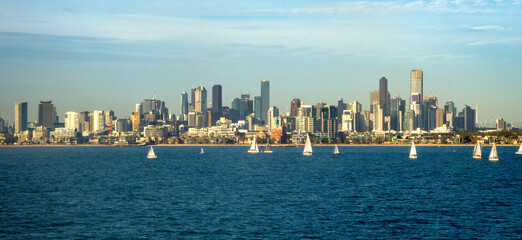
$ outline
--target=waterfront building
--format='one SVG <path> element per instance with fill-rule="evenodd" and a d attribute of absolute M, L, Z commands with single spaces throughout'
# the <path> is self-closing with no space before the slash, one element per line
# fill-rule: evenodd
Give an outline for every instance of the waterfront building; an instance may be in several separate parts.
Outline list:
<path fill-rule="evenodd" d="M 113 110 L 107 110 L 105 113 L 105 121 L 106 125 L 111 125 L 113 120 L 116 120 L 115 114 Z"/>
<path fill-rule="evenodd" d="M 76 131 L 80 131 L 80 116 L 78 113 L 74 112 L 66 112 L 65 115 L 64 125 L 66 129 L 75 129 Z"/>
<path fill-rule="evenodd" d="M 268 121 L 268 116 L 266 115 L 270 106 L 270 82 L 267 80 L 262 80 L 261 83 L 261 100 L 262 102 L 261 107 L 262 105 L 261 114 L 262 114 L 259 118 L 263 120 L 265 123 L 265 125 Z"/>
<path fill-rule="evenodd" d="M 141 124 L 141 120 L 140 113 L 138 112 L 133 112 L 131 116 L 132 127 L 132 131 L 139 131 L 140 129 Z"/>
<path fill-rule="evenodd" d="M 99 111 L 95 110 L 96 111 L 93 111 L 93 125 L 92 132 L 101 131 L 105 129 L 105 116 L 104 111 Z"/>
<path fill-rule="evenodd" d="M 56 109 L 52 103 L 52 101 L 40 101 L 38 113 L 38 126 L 43 126 L 49 129 L 52 129 L 56 120 Z"/>
<path fill-rule="evenodd" d="M 15 120 L 14 124 L 15 128 L 15 134 L 18 134 L 22 132 L 27 130 L 28 114 L 28 107 L 27 102 L 16 102 L 15 105 Z M 4 128 L 0 129 L 3 130 L 3 129 Z"/>
<path fill-rule="evenodd" d="M 475 119 L 476 115 L 475 114 L 475 110 L 470 107 L 467 105 L 466 104 L 463 110 L 464 124 L 464 130 L 467 131 L 474 131 L 475 129 L 475 123 L 476 123 Z"/>
<path fill-rule="evenodd" d="M 87 111 L 83 111 L 79 113 L 79 119 L 78 121 L 79 127 L 78 131 L 81 132 L 85 131 L 89 132 L 91 131 L 90 124 L 89 112 Z"/>
<path fill-rule="evenodd" d="M 268 118 L 268 122 L 266 123 L 268 126 L 268 130 L 271 131 L 274 127 L 279 125 L 279 123 L 277 120 L 279 116 L 279 109 L 276 107 L 274 106 L 270 108 L 269 109 L 267 113 Z"/>

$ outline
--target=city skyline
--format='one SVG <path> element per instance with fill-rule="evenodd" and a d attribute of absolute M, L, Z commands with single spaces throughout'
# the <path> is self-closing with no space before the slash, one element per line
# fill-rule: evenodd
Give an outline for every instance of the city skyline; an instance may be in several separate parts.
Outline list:
<path fill-rule="evenodd" d="M 130 115 L 135 108 L 127 102 L 138 102 L 157 93 L 172 113 L 179 114 L 179 94 L 201 84 L 209 90 L 215 84 L 223 85 L 223 106 L 243 92 L 250 92 L 252 97 L 260 95 L 259 82 L 264 79 L 271 81 L 270 103 L 282 112 L 289 112 L 291 99 L 298 98 L 309 104 L 324 102 L 334 105 L 340 97 L 346 102 L 359 101 L 368 109 L 370 91 L 377 89 L 380 77 L 386 77 L 391 98 L 400 94 L 403 100 L 409 94 L 410 70 L 422 69 L 424 73 L 423 96 L 439 96 L 439 105 L 446 101 L 454 101 L 459 112 L 466 104 L 474 108 L 478 104 L 479 119 L 494 120 L 501 117 L 517 126 L 522 122 L 522 112 L 513 108 L 522 98 L 518 92 L 522 87 L 522 66 L 518 56 L 522 55 L 522 31 L 518 25 L 522 6 L 521 1 L 401 1 L 293 2 L 277 3 L 273 2 L 237 4 L 222 2 L 202 1 L 195 4 L 175 3 L 124 4 L 120 2 L 60 3 L 56 2 L 40 3 L 19 1 L 3 4 L 0 14 L 0 82 L 3 86 L 0 96 L 0 115 L 11 124 L 15 121 L 13 102 L 28 102 L 28 121 L 37 120 L 37 103 L 52 99 L 62 123 L 67 111 L 100 110 L 113 109 L 119 117 Z"/>

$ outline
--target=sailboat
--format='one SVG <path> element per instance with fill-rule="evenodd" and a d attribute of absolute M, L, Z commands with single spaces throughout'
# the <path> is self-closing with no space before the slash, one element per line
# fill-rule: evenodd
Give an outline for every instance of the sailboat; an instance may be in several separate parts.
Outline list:
<path fill-rule="evenodd" d="M 489 156 L 489 160 L 492 161 L 497 161 L 499 160 L 497 150 L 496 145 L 494 142 Z"/>
<path fill-rule="evenodd" d="M 147 155 L 148 160 L 149 159 L 154 159 L 158 157 L 156 156 L 152 147 L 153 146 L 151 146 L 149 151 Z"/>
<path fill-rule="evenodd" d="M 473 153 L 473 158 L 476 159 L 480 159 L 482 158 L 481 147 L 480 143 L 478 142 L 477 142 L 474 148 Z"/>
<path fill-rule="evenodd" d="M 204 154 L 204 151 L 202 147 L 200 153 L 200 154 Z"/>
<path fill-rule="evenodd" d="M 313 151 L 312 148 L 311 142 L 308 134 L 307 133 L 307 137 L 305 145 L 303 152 L 303 155 L 306 156 L 311 156 Z"/>
<path fill-rule="evenodd" d="M 338 148 L 336 144 L 334 150 L 333 154 L 335 155 L 339 155 L 340 153 Z"/>
<path fill-rule="evenodd" d="M 416 148 L 414 142 L 412 142 L 412 145 L 410 151 L 409 158 L 412 159 L 417 159 L 417 153 Z"/>
<path fill-rule="evenodd" d="M 519 149 L 516 153 L 517 154 L 522 155 L 522 142 Z"/>
<path fill-rule="evenodd" d="M 259 153 L 258 144 L 257 146 L 256 137 L 255 135 L 251 145 L 250 150 L 249 148 L 248 153 Z"/>
<path fill-rule="evenodd" d="M 267 145 L 265 149 L 264 153 L 273 153 L 271 146 L 268 142 Z"/>

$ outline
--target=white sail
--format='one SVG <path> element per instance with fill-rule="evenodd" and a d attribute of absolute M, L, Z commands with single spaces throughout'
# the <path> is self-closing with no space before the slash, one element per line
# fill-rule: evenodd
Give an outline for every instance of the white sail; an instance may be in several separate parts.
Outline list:
<path fill-rule="evenodd" d="M 477 142 L 474 148 L 473 154 L 473 158 L 477 159 L 481 159 L 482 157 L 481 150 L 481 146 L 479 142 Z"/>
<path fill-rule="evenodd" d="M 339 155 L 340 153 L 338 148 L 336 144 L 335 146 L 333 155 L 334 154 L 335 155 Z"/>
<path fill-rule="evenodd" d="M 158 157 L 156 156 L 152 147 L 153 146 L 151 146 L 147 156 L 148 157 L 146 158 L 153 159 Z"/>
<path fill-rule="evenodd" d="M 307 137 L 305 145 L 303 152 L 303 155 L 307 156 L 311 156 L 313 151 L 312 148 L 311 142 L 308 134 L 307 133 Z"/>
<path fill-rule="evenodd" d="M 515 153 L 518 154 L 522 155 L 522 142 L 521 144 L 518 151 Z"/>
<path fill-rule="evenodd" d="M 259 153 L 258 145 L 257 145 L 256 141 L 256 137 L 255 135 L 250 148 L 248 151 L 250 153 Z"/>
<path fill-rule="evenodd" d="M 409 154 L 410 159 L 416 159 L 417 157 L 417 153 L 416 148 L 414 142 L 412 142 L 412 145 L 410 151 L 410 156 Z"/>
<path fill-rule="evenodd" d="M 200 153 L 200 154 L 204 154 L 204 151 L 202 147 Z"/>
<path fill-rule="evenodd" d="M 496 145 L 494 142 L 489 156 L 489 160 L 492 161 L 497 161 L 499 160 L 497 150 Z"/>

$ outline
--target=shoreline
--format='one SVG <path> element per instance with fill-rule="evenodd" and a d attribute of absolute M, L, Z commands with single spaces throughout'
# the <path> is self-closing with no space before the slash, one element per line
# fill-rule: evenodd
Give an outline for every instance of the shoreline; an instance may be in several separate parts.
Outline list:
<path fill-rule="evenodd" d="M 105 145 L 101 144 L 81 144 L 71 145 L 63 144 L 41 145 L 0 145 L 0 148 L 7 148 L 30 147 L 35 147 L 39 148 L 44 147 L 146 147 L 150 146 L 161 147 L 249 147 L 251 144 L 243 144 L 160 144 L 140 146 L 137 145 L 127 146 Z M 339 147 L 408 147 L 412 144 L 315 144 L 314 147 L 332 147 L 336 145 Z M 416 144 L 415 147 L 474 147 L 474 144 Z M 304 147 L 304 144 L 297 145 L 291 144 L 273 144 L 272 147 Z M 515 144 L 497 144 L 498 147 L 517 147 L 521 145 Z M 484 144 L 481 146 L 492 146 L 492 144 Z M 266 145 L 264 145 L 258 145 L 262 147 Z"/>

